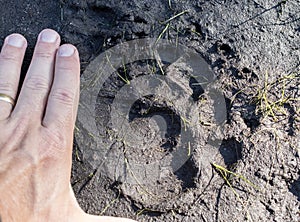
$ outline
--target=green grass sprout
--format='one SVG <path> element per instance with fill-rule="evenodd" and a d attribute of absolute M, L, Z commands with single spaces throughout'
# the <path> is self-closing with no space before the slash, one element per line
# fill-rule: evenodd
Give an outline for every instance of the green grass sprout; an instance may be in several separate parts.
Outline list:
<path fill-rule="evenodd" d="M 290 74 L 282 77 L 278 79 L 273 82 L 269 82 L 269 76 L 267 71 L 264 80 L 264 86 L 258 89 L 256 94 L 253 98 L 253 102 L 257 105 L 256 114 L 261 113 L 264 118 L 268 116 L 272 117 L 274 121 L 278 122 L 278 115 L 287 115 L 284 106 L 285 104 L 292 103 L 300 99 L 287 94 L 287 81 L 299 80 L 300 76 L 296 74 Z M 280 96 L 273 96 L 279 90 L 280 92 Z"/>

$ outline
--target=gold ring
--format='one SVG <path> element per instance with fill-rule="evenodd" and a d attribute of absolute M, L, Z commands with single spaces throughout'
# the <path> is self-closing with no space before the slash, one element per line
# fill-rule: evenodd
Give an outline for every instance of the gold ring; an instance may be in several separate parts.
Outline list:
<path fill-rule="evenodd" d="M 15 105 L 15 102 L 13 98 L 5 94 L 0 93 L 0 101 L 8 102 L 9 103 L 13 106 Z"/>

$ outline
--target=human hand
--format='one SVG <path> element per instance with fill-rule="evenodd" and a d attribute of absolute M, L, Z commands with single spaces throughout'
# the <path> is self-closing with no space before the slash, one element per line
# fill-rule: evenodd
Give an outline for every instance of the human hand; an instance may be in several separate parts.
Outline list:
<path fill-rule="evenodd" d="M 27 44 L 25 38 L 18 34 L 12 34 L 6 38 L 0 55 L 0 126 L 1 130 L 0 139 L 0 214 L 3 222 L 28 221 L 34 222 L 39 221 L 85 221 L 128 222 L 133 220 L 105 217 L 97 217 L 85 214 L 80 208 L 76 200 L 70 184 L 70 180 L 72 157 L 73 133 L 77 111 L 79 92 L 79 79 L 80 69 L 78 52 L 74 46 L 68 44 L 60 46 L 60 37 L 55 31 L 48 29 L 42 31 L 39 36 L 31 63 L 19 95 L 17 93 L 22 62 Z M 11 100 L 16 100 L 16 104 L 10 104 Z"/>

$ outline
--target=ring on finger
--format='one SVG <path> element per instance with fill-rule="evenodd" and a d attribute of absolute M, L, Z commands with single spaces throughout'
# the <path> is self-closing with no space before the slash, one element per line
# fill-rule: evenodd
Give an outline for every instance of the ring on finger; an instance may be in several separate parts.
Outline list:
<path fill-rule="evenodd" d="M 8 102 L 9 103 L 13 106 L 15 105 L 15 102 L 13 98 L 8 95 L 0 93 L 0 101 Z"/>

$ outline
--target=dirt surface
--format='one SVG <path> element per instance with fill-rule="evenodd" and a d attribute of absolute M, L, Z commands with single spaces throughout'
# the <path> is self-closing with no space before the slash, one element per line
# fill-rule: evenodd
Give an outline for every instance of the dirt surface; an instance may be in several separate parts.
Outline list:
<path fill-rule="evenodd" d="M 0 35 L 3 40 L 6 35 L 15 32 L 23 33 L 29 42 L 29 50 L 26 56 L 24 70 L 28 66 L 37 34 L 44 28 L 53 28 L 61 34 L 63 42 L 69 42 L 77 46 L 81 55 L 82 69 L 82 92 L 74 146 L 72 180 L 73 187 L 80 204 L 86 212 L 101 215 L 123 216 L 143 221 L 300 221 L 300 104 L 299 100 L 300 66 L 300 1 L 248 0 L 235 1 L 217 0 L 206 1 L 186 0 L 143 0 L 121 1 L 110 0 L 34 1 L 25 0 L 12 2 L 2 1 L 1 13 L 2 17 Z M 99 77 L 98 70 L 103 68 L 99 62 L 104 52 L 124 42 L 145 38 L 155 39 L 158 43 L 166 40 L 174 48 L 182 46 L 184 51 L 197 54 L 199 63 L 208 63 L 215 88 L 220 90 L 217 101 L 206 91 L 211 89 L 190 73 L 193 68 L 190 57 L 161 62 L 154 58 L 147 58 L 137 61 L 128 59 L 121 62 L 107 78 Z M 182 88 L 181 94 L 169 94 L 166 84 L 156 88 L 140 98 L 129 90 L 138 81 L 138 89 L 148 89 L 156 78 L 159 82 L 162 77 L 167 78 L 169 86 Z M 126 118 L 116 114 L 123 107 L 114 107 L 114 101 L 119 98 L 125 101 L 130 98 L 134 103 L 129 109 Z M 189 142 L 183 154 L 181 146 L 183 135 L 191 135 Z M 154 162 L 165 163 L 158 168 L 146 167 Z M 118 128 L 122 120 L 128 120 L 127 128 Z M 119 135 L 123 131 L 132 136 L 125 138 Z M 91 118 L 94 124 L 87 127 Z M 220 111 L 225 107 L 225 113 Z"/>

